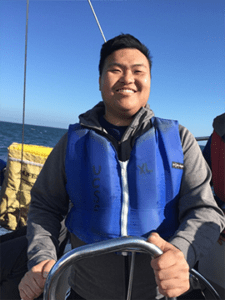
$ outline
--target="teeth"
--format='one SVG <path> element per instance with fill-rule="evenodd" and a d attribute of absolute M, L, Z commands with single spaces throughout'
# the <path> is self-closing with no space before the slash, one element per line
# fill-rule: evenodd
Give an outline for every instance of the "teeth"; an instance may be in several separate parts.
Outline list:
<path fill-rule="evenodd" d="M 133 90 L 125 89 L 119 89 L 118 92 L 132 93 L 134 93 L 134 91 Z"/>

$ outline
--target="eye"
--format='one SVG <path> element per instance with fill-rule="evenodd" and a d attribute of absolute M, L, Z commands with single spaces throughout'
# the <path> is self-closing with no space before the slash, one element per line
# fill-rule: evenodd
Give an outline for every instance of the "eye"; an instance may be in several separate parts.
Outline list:
<path fill-rule="evenodd" d="M 113 73 L 119 73 L 120 71 L 120 69 L 116 68 L 114 68 L 109 70 Z"/>
<path fill-rule="evenodd" d="M 134 71 L 135 74 L 139 74 L 142 73 L 142 70 L 137 69 L 135 70 Z"/>

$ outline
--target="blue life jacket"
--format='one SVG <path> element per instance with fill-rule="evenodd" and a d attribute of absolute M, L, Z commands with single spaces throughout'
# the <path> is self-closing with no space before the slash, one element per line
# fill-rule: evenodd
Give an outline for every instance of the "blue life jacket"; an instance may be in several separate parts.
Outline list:
<path fill-rule="evenodd" d="M 73 206 L 66 220 L 66 225 L 69 231 L 73 233 L 80 239 L 86 243 L 90 243 L 126 235 L 147 237 L 151 231 L 156 231 L 165 239 L 171 237 L 178 228 L 178 199 L 183 170 L 183 153 L 179 133 L 178 122 L 157 118 L 152 118 L 153 127 L 137 139 L 131 152 L 129 161 L 120 163 L 115 149 L 108 139 L 92 130 L 82 127 L 78 124 L 70 125 L 68 133 L 68 141 L 65 165 L 67 180 L 67 191 Z"/>

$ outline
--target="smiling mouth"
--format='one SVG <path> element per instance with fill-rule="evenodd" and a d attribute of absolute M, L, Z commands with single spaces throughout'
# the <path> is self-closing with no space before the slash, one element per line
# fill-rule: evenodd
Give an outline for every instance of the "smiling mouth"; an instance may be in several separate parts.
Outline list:
<path fill-rule="evenodd" d="M 120 89 L 116 90 L 117 92 L 122 93 L 131 93 L 129 94 L 134 93 L 135 93 L 135 91 L 130 89 Z"/>

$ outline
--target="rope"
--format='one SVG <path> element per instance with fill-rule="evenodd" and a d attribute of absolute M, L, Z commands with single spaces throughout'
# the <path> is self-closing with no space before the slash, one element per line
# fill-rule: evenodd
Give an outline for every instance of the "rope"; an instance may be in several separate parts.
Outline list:
<path fill-rule="evenodd" d="M 21 166 L 23 162 L 23 164 L 27 164 L 35 166 L 43 167 L 45 165 L 43 164 L 34 162 L 26 160 L 21 161 L 21 159 L 14 158 L 12 157 L 8 157 L 8 160 L 12 161 L 21 162 L 21 164 Z"/>
<path fill-rule="evenodd" d="M 106 39 L 103 32 L 97 17 L 96 15 L 93 7 L 90 0 L 88 0 L 89 4 L 91 8 L 96 21 L 100 31 L 103 38 L 104 42 L 106 42 Z"/>
<path fill-rule="evenodd" d="M 25 108 L 26 90 L 26 78 L 27 60 L 27 49 L 28 31 L 28 24 L 29 6 L 29 0 L 27 0 L 26 13 L 26 21 L 25 40 L 25 49 L 24 68 L 24 80 L 23 99 L 23 110 L 22 129 L 22 140 L 21 159 L 21 175 L 19 193 L 19 208 L 18 223 L 17 227 L 20 227 L 21 210 L 21 200 L 22 180 L 22 167 L 24 162 L 23 161 L 24 135 L 25 114 Z"/>

